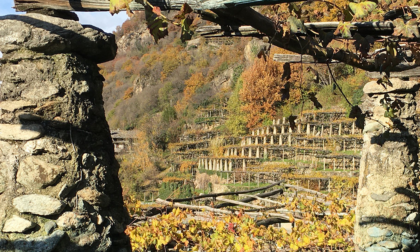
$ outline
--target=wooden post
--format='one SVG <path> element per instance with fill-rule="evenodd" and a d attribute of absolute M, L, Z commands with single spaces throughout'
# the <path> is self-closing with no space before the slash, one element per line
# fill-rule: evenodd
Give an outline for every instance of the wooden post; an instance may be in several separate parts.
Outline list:
<path fill-rule="evenodd" d="M 310 129 L 310 125 L 311 124 L 307 123 L 306 132 L 307 135 L 310 135 L 311 130 Z"/>
<path fill-rule="evenodd" d="M 271 145 L 275 144 L 274 143 L 274 135 L 271 135 L 270 142 Z"/>
<path fill-rule="evenodd" d="M 229 171 L 228 164 L 228 160 L 226 159 L 225 158 L 224 171 Z"/>
<path fill-rule="evenodd" d="M 247 170 L 246 169 L 246 161 L 247 160 L 243 159 L 243 171 Z"/>
<path fill-rule="evenodd" d="M 258 188 L 260 184 L 260 173 L 258 173 L 258 181 L 257 179 L 258 183 L 257 181 L 258 185 L 257 184 Z"/>
<path fill-rule="evenodd" d="M 333 158 L 333 169 L 335 172 L 336 168 L 336 164 L 335 160 L 337 159 Z"/>
<path fill-rule="evenodd" d="M 332 131 L 333 127 L 331 122 L 330 127 L 329 135 L 331 138 L 332 134 Z"/>
<path fill-rule="evenodd" d="M 340 136 L 342 132 L 342 124 L 340 121 L 339 126 L 339 131 L 338 135 Z"/>
<path fill-rule="evenodd" d="M 300 135 L 301 131 L 301 124 L 299 123 L 298 126 L 297 131 Z"/>
<path fill-rule="evenodd" d="M 266 158 L 268 154 L 267 149 L 267 147 L 264 147 L 264 158 Z"/>
<path fill-rule="evenodd" d="M 328 182 L 328 192 L 331 192 L 331 179 L 329 179 Z"/>
<path fill-rule="evenodd" d="M 277 134 L 277 127 L 275 126 L 273 126 L 273 133 L 274 135 Z"/>
<path fill-rule="evenodd" d="M 251 158 L 252 156 L 252 149 L 250 146 L 248 156 L 249 157 Z"/>
<path fill-rule="evenodd" d="M 323 168 L 325 172 L 326 167 L 325 156 L 323 159 Z"/>
<path fill-rule="evenodd" d="M 282 136 L 282 134 L 280 134 L 279 137 L 279 145 L 283 145 Z"/>
<path fill-rule="evenodd" d="M 355 123 L 353 120 L 352 127 L 352 135 L 356 134 L 355 133 Z"/>
<path fill-rule="evenodd" d="M 229 163 L 229 170 L 231 173 L 232 169 L 232 161 L 230 158 Z"/>
<path fill-rule="evenodd" d="M 321 125 L 321 132 L 320 136 L 322 137 L 323 136 L 324 126 L 325 125 Z"/>
<path fill-rule="evenodd" d="M 288 145 L 291 146 L 291 134 L 289 134 L 288 137 Z"/>
<path fill-rule="evenodd" d="M 256 136 L 255 139 L 255 145 L 256 145 L 260 144 L 258 143 L 259 139 L 258 138 L 260 137 Z"/>
<path fill-rule="evenodd" d="M 257 145 L 256 152 L 256 158 L 260 158 L 260 149 Z"/>
<path fill-rule="evenodd" d="M 245 150 L 244 149 L 246 148 L 242 148 L 241 153 L 241 157 L 244 157 L 245 155 Z"/>
<path fill-rule="evenodd" d="M 255 131 L 253 129 L 252 131 L 252 136 L 256 135 L 255 134 Z"/>

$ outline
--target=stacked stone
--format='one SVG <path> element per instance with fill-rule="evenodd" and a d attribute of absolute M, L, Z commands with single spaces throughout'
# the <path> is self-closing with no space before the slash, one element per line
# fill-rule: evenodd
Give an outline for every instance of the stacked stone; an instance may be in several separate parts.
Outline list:
<path fill-rule="evenodd" d="M 113 59 L 116 54 L 115 37 L 94 27 L 84 26 L 74 20 L 63 19 L 34 13 L 19 16 L 15 15 L 0 17 L 0 50 L 3 54 L 0 71 L 1 88 L 0 121 L 0 251 L 130 251 L 129 241 L 124 232 L 128 216 L 123 206 L 122 192 L 118 177 L 118 165 L 114 157 L 113 148 L 108 125 L 105 119 L 102 96 L 102 77 L 96 64 Z"/>
<path fill-rule="evenodd" d="M 399 79 L 390 79 L 390 83 L 380 85 L 375 81 L 367 83 L 364 88 L 365 97 L 362 109 L 367 115 L 364 131 L 364 143 L 360 169 L 359 190 L 357 198 L 356 222 L 355 227 L 355 240 L 357 251 L 381 251 L 385 252 L 394 251 L 420 251 L 418 240 L 419 220 L 419 195 L 418 184 L 419 172 L 417 152 L 418 148 L 416 133 L 416 125 L 414 119 L 416 109 L 415 94 L 420 85 L 415 81 L 403 81 Z M 393 117 L 391 113 L 390 105 L 393 109 Z"/>

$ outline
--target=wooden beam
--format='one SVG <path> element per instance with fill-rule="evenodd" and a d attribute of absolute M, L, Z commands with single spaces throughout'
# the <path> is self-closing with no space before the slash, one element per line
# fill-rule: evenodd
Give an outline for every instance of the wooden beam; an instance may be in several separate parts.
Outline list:
<path fill-rule="evenodd" d="M 402 71 L 400 72 L 391 72 L 390 75 L 391 78 L 402 78 L 415 77 L 419 77 L 420 75 L 420 67 L 418 67 L 411 69 Z M 380 73 L 381 72 L 371 72 L 367 71 L 366 74 L 369 78 L 378 79 L 382 78 L 385 74 L 384 72 Z"/>
<path fill-rule="evenodd" d="M 148 0 L 153 6 L 157 6 L 161 8 L 161 10 L 180 10 L 183 4 L 186 3 L 190 5 L 194 11 L 216 9 L 224 9 L 239 6 L 247 6 L 268 5 L 291 2 L 297 2 L 301 0 L 219 0 L 215 1 L 201 0 Z M 17 11 L 26 11 L 36 9 L 50 9 L 76 11 L 109 11 L 109 0 L 15 0 L 15 7 Z M 145 10 L 141 4 L 142 0 L 133 0 L 129 5 L 131 10 L 136 11 Z"/>
<path fill-rule="evenodd" d="M 317 62 L 313 56 L 309 55 L 304 55 L 294 54 L 296 55 L 290 54 L 274 54 L 273 59 L 273 60 L 277 62 L 288 63 L 301 63 L 301 62 L 306 64 L 311 63 L 317 63 Z M 339 62 L 335 60 L 330 63 L 339 63 Z"/>

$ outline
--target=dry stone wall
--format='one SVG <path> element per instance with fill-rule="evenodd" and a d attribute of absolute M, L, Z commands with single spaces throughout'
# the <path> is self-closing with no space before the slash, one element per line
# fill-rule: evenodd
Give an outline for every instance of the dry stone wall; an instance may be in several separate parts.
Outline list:
<path fill-rule="evenodd" d="M 114 58 L 116 53 L 115 37 L 91 26 L 83 26 L 76 21 L 36 14 L 0 16 L 0 51 L 4 54 L 1 60 L 0 75 L 1 85 L 0 120 L 0 251 L 120 251 L 131 251 L 128 238 L 124 233 L 128 215 L 123 206 L 122 192 L 118 177 L 118 165 L 115 159 L 109 128 L 105 118 L 102 97 L 102 85 L 103 77 L 99 74 L 97 64 Z"/>
<path fill-rule="evenodd" d="M 382 86 L 373 81 L 366 84 L 364 88 L 365 97 L 362 108 L 363 112 L 367 114 L 366 124 L 364 128 L 364 144 L 362 152 L 357 200 L 355 232 L 356 251 L 420 251 L 419 236 L 419 186 L 418 145 L 416 133 L 417 127 L 414 120 L 416 111 L 415 94 L 420 84 L 416 81 L 403 81 L 399 79 L 391 79 L 389 85 Z M 394 118 L 384 117 L 386 110 L 384 104 L 398 104 L 394 109 Z"/>

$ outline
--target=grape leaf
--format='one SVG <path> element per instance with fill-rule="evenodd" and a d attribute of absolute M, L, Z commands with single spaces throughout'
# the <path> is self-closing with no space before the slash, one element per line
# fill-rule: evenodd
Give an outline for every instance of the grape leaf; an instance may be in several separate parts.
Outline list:
<path fill-rule="evenodd" d="M 351 25 L 350 22 L 340 22 L 335 31 L 334 34 L 335 35 L 341 34 L 342 38 L 352 38 L 350 29 Z"/>
<path fill-rule="evenodd" d="M 333 32 L 325 32 L 321 30 L 320 29 L 319 36 L 320 40 L 323 47 L 326 48 L 330 42 L 334 39 L 334 35 Z"/>
<path fill-rule="evenodd" d="M 296 17 L 291 16 L 287 19 L 288 25 L 289 23 L 290 30 L 292 34 L 298 34 L 296 33 L 306 34 L 306 30 L 305 26 L 304 26 L 302 21 L 296 18 Z"/>
<path fill-rule="evenodd" d="M 365 37 L 363 37 L 358 33 L 356 33 L 353 37 L 355 40 L 353 44 L 355 45 L 357 51 L 360 51 L 363 57 L 366 57 L 371 47 L 374 43 L 374 39 L 373 37 L 369 35 Z"/>
<path fill-rule="evenodd" d="M 111 15 L 118 14 L 121 9 L 126 9 L 127 15 L 131 17 L 132 15 L 132 13 L 129 7 L 129 3 L 133 0 L 110 0 L 110 6 L 109 13 L 110 11 Z"/>
<path fill-rule="evenodd" d="M 175 17 L 176 19 L 180 20 L 179 23 L 181 26 L 181 41 L 184 42 L 187 40 L 190 40 L 194 32 L 190 29 L 195 17 L 195 16 L 191 7 L 186 3 L 185 2 L 181 8 L 181 9 Z"/>
<path fill-rule="evenodd" d="M 146 20 L 148 28 L 150 33 L 153 37 L 156 43 L 157 43 L 159 39 L 164 37 L 169 34 L 168 33 L 168 23 L 167 19 L 163 16 L 162 15 L 158 15 L 156 14 L 161 12 L 159 7 L 154 7 L 147 3 L 146 3 L 144 7 L 145 8 Z"/>
<path fill-rule="evenodd" d="M 418 24 L 416 20 L 417 19 L 411 19 L 405 23 L 403 19 L 402 18 L 398 18 L 393 21 L 394 26 L 395 26 L 393 35 L 398 36 L 402 35 L 403 36 L 407 38 L 415 38 L 415 37 L 419 38 L 420 34 L 418 28 Z"/>
<path fill-rule="evenodd" d="M 351 10 L 354 14 L 354 17 L 358 19 L 364 18 L 368 16 L 370 12 L 372 12 L 377 6 L 376 2 L 366 1 L 365 2 L 357 3 L 349 3 L 349 6 Z"/>

